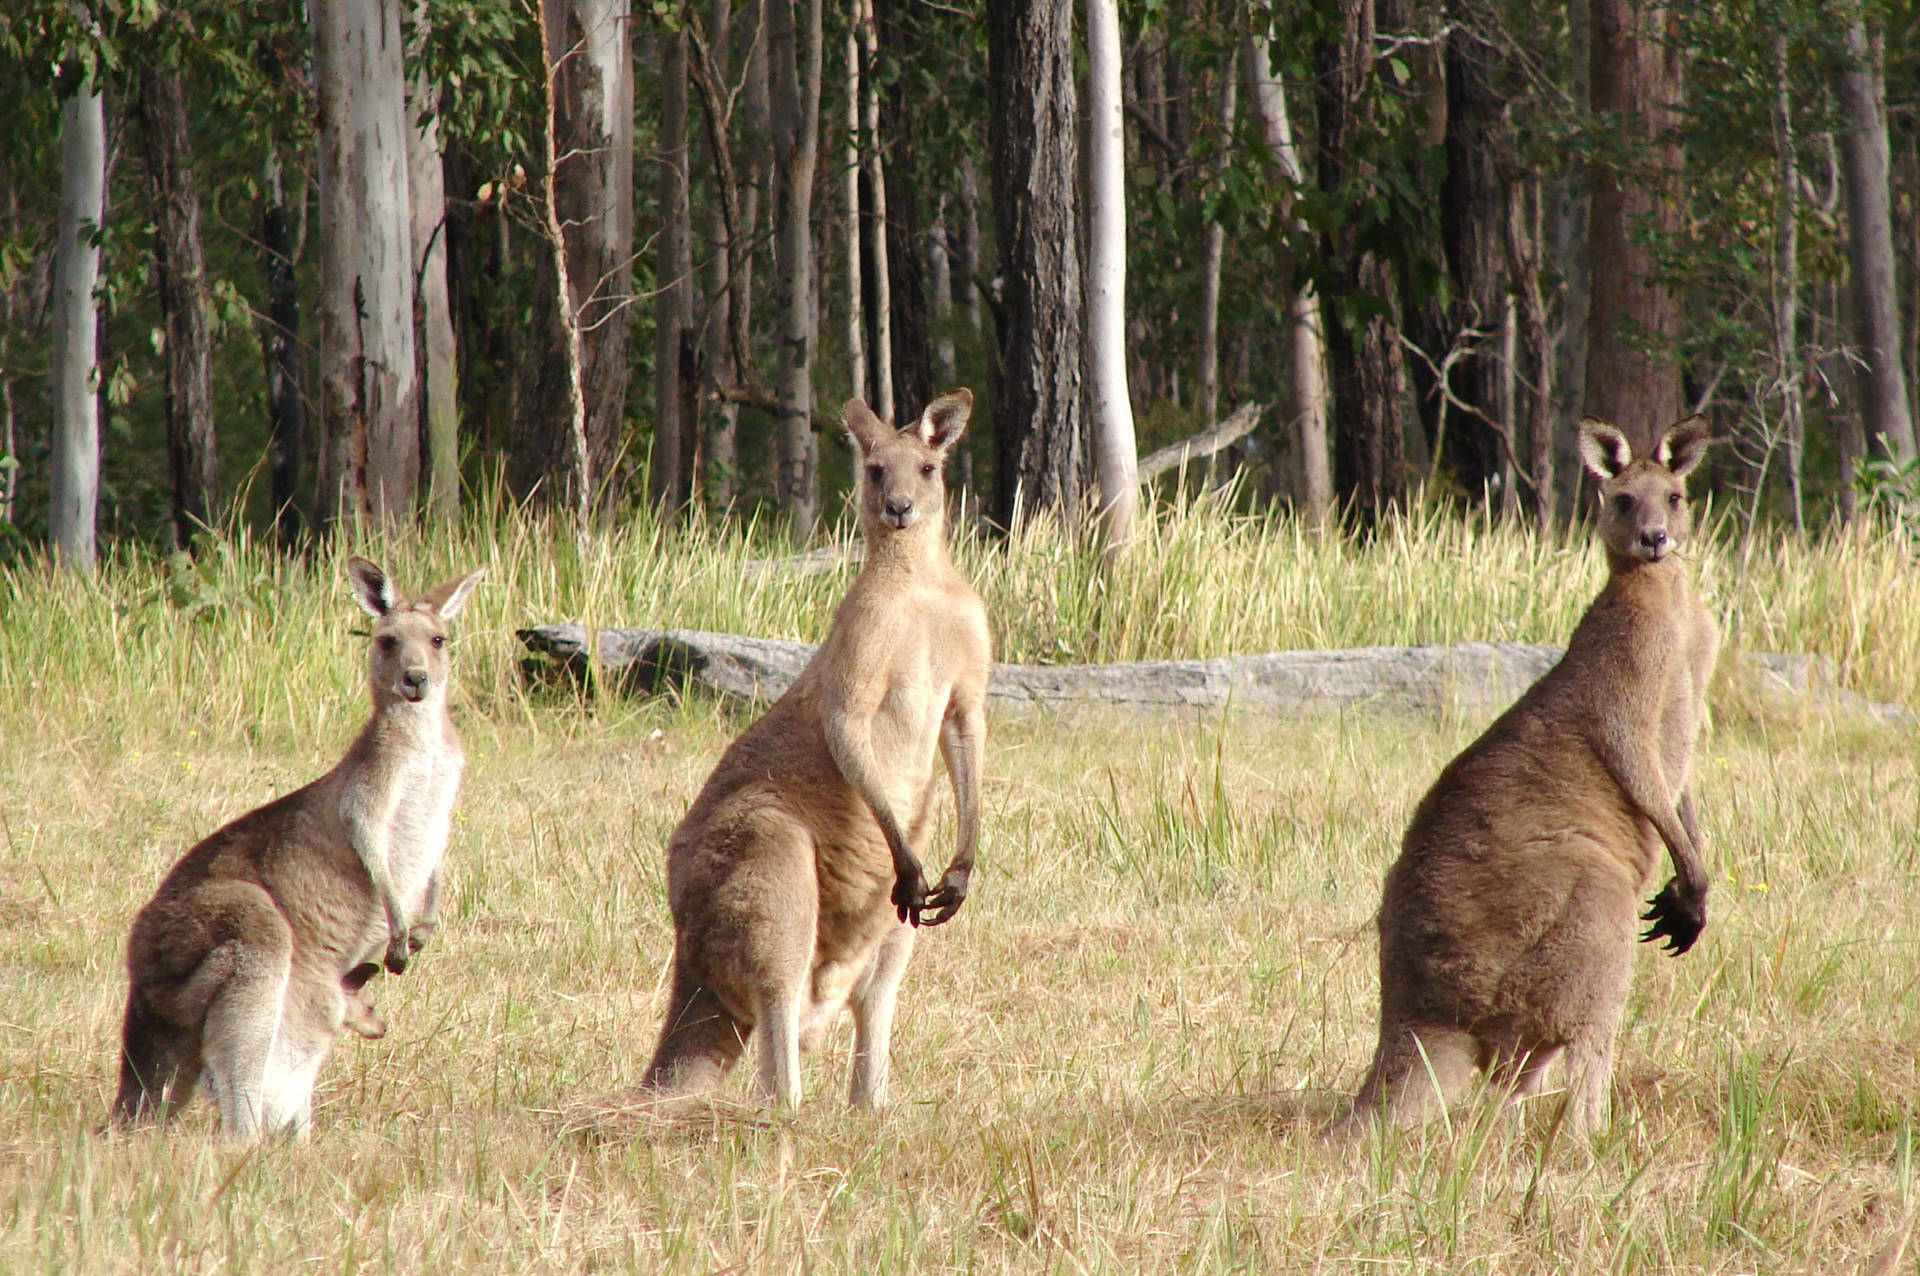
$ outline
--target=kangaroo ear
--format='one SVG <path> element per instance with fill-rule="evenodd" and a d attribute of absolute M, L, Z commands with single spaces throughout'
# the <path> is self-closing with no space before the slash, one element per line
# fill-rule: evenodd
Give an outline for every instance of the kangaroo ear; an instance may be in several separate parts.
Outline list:
<path fill-rule="evenodd" d="M 451 620 L 464 608 L 469 596 L 485 571 L 483 567 L 474 570 L 461 577 L 439 584 L 415 601 L 417 604 L 431 608 L 444 620 Z"/>
<path fill-rule="evenodd" d="M 1632 453 L 1629 441 L 1617 427 L 1599 418 L 1589 416 L 1582 418 L 1579 428 L 1579 450 L 1586 468 L 1597 478 L 1604 482 L 1615 477 L 1632 463 Z"/>
<path fill-rule="evenodd" d="M 369 560 L 355 556 L 348 561 L 347 568 L 356 601 L 368 614 L 377 618 L 385 615 L 395 608 L 398 601 L 391 582 L 381 567 Z"/>
<path fill-rule="evenodd" d="M 928 404 L 915 427 L 915 431 L 921 442 L 944 454 L 953 446 L 964 433 L 970 418 L 973 405 L 973 395 L 969 389 L 962 387 L 942 395 Z"/>
<path fill-rule="evenodd" d="M 1711 441 L 1707 419 L 1703 415 L 1695 414 L 1672 424 L 1655 445 L 1653 459 L 1670 470 L 1676 478 L 1683 478 L 1700 464 Z"/>
<path fill-rule="evenodd" d="M 863 399 L 855 398 L 847 403 L 843 410 L 843 418 L 848 435 L 859 453 L 864 456 L 895 433 L 891 426 L 881 420 Z"/>

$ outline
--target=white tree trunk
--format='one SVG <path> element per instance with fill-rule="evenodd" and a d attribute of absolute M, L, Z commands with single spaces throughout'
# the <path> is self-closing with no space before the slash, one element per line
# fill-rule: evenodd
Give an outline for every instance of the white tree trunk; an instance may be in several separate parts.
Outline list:
<path fill-rule="evenodd" d="M 1332 514 L 1333 489 L 1328 446 L 1328 397 L 1324 327 L 1321 304 L 1316 291 L 1309 285 L 1296 289 L 1288 300 L 1287 358 L 1289 377 L 1288 414 L 1295 430 L 1300 460 L 1300 487 L 1297 497 L 1301 512 L 1312 526 L 1323 526 Z M 1247 67 L 1252 103 L 1258 115 L 1266 143 L 1290 191 L 1305 187 L 1306 177 L 1292 133 L 1283 87 L 1272 76 L 1268 39 L 1257 34 L 1247 41 Z M 1282 205 L 1296 232 L 1307 233 L 1293 208 L 1294 200 L 1290 192 Z"/>
<path fill-rule="evenodd" d="M 937 198 L 930 233 L 928 256 L 933 336 L 934 368 L 937 382 L 935 390 L 941 392 L 957 384 L 957 351 L 952 329 L 952 274 L 948 235 L 948 218 L 949 197 L 943 192 Z"/>
<path fill-rule="evenodd" d="M 1908 389 L 1901 361 L 1900 320 L 1892 241 L 1888 180 L 1890 163 L 1883 80 L 1877 40 L 1870 43 L 1863 19 L 1854 18 L 1845 36 L 1846 61 L 1836 77 L 1836 93 L 1848 125 L 1839 138 L 1847 189 L 1848 245 L 1855 302 L 1855 332 L 1862 364 L 1858 377 L 1865 433 L 1893 459 L 1904 464 L 1917 458 Z"/>
<path fill-rule="evenodd" d="M 424 393 L 422 438 L 425 451 L 423 468 L 428 482 L 428 507 L 435 518 L 445 521 L 455 518 L 459 510 L 458 427 L 459 419 L 457 353 L 447 275 L 444 186 L 438 88 L 421 74 L 411 81 L 408 108 L 409 117 L 408 178 L 411 206 L 412 265 L 418 291 Z M 416 3 L 413 23 L 420 38 L 431 38 L 426 4 Z"/>
<path fill-rule="evenodd" d="M 1122 56 L 1117 0 L 1087 0 L 1089 232 L 1087 279 L 1087 349 L 1096 463 L 1108 554 L 1122 553 L 1133 535 L 1138 501 L 1136 438 L 1126 374 L 1125 315 L 1126 240 L 1121 81 Z"/>
<path fill-rule="evenodd" d="M 91 573 L 96 561 L 96 525 L 100 457 L 98 402 L 96 391 L 97 315 L 94 292 L 99 277 L 100 252 L 90 233 L 103 217 L 105 166 L 104 110 L 102 97 L 93 84 L 79 83 L 62 104 L 62 173 L 52 309 L 52 354 L 54 397 L 50 529 L 58 563 L 71 570 Z"/>
<path fill-rule="evenodd" d="M 311 0 L 318 117 L 321 245 L 321 408 L 329 458 L 321 504 L 335 519 L 350 524 L 365 519 L 391 533 L 412 521 L 420 458 L 419 388 L 415 356 L 411 215 L 407 176 L 408 133 L 399 0 Z"/>

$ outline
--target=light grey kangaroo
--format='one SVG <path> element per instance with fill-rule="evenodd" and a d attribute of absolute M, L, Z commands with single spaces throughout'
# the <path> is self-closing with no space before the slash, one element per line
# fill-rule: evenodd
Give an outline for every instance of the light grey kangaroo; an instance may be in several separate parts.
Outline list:
<path fill-rule="evenodd" d="M 856 1038 L 850 1097 L 855 1106 L 875 1109 L 886 1102 L 890 1024 L 916 931 L 951 919 L 966 898 L 977 838 L 990 640 L 984 605 L 952 563 L 945 542 L 944 461 L 966 427 L 973 398 L 964 388 L 935 398 L 915 424 L 897 431 L 857 400 L 846 406 L 846 425 L 862 459 L 855 501 L 869 552 L 822 645 L 790 690 L 728 748 L 668 844 L 668 891 L 675 927 L 672 991 L 666 1022 L 641 1089 L 663 1097 L 698 1093 L 716 1087 L 757 1034 L 759 1094 L 789 1108 L 800 1102 L 799 1058 L 845 1005 L 853 1010 Z M 945 758 L 956 801 L 958 847 L 944 875 L 930 888 L 917 851 L 926 845 L 936 787 L 935 751 Z"/>
<path fill-rule="evenodd" d="M 397 975 L 436 928 L 441 861 L 464 765 L 463 749 L 447 708 L 449 665 L 446 623 L 460 612 L 481 573 L 476 570 L 408 602 L 398 597 L 381 567 L 358 557 L 347 564 L 355 599 L 375 619 L 369 662 L 373 715 L 340 763 L 323 777 L 226 825 L 184 855 L 135 919 L 126 952 L 130 983 L 123 1033 L 123 1067 L 112 1118 L 123 1127 L 155 1117 L 164 1123 L 189 1101 L 203 1071 L 228 1136 L 307 1135 L 316 1076 L 344 1028 L 375 1037 L 386 1031 L 363 991 L 381 964 Z"/>

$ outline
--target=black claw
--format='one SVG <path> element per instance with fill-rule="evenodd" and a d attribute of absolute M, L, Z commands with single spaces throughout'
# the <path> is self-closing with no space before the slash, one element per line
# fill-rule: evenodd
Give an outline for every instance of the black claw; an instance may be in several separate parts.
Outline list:
<path fill-rule="evenodd" d="M 1701 903 L 1682 903 L 1672 881 L 1650 901 L 1649 909 L 1640 918 L 1652 924 L 1641 937 L 1641 942 L 1665 941 L 1662 947 L 1673 955 L 1683 954 L 1691 948 L 1704 928 L 1706 911 Z"/>

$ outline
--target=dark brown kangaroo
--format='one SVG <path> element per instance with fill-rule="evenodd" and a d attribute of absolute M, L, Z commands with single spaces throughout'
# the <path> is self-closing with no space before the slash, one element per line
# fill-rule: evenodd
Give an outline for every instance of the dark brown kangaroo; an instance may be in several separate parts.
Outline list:
<path fill-rule="evenodd" d="M 1573 633 L 1564 658 L 1445 769 L 1417 808 L 1386 882 L 1378 920 L 1382 1001 L 1378 1049 L 1351 1111 L 1332 1133 L 1351 1136 L 1379 1117 L 1399 1125 L 1417 1122 L 1459 1096 L 1479 1070 L 1522 1097 L 1539 1091 L 1549 1064 L 1565 1054 L 1573 1126 L 1590 1130 L 1605 1120 L 1615 1038 L 1632 972 L 1635 914 L 1665 845 L 1675 874 L 1646 911 L 1646 940 L 1664 939 L 1675 954 L 1689 950 L 1705 925 L 1707 882 L 1687 779 L 1718 643 L 1717 625 L 1691 593 L 1681 551 L 1690 529 L 1683 479 L 1698 463 L 1709 441 L 1704 421 L 1694 416 L 1669 427 L 1647 456 L 1636 459 L 1620 431 L 1591 417 L 1581 423 L 1581 456 L 1601 483 L 1600 533 L 1610 568 L 1609 581 Z"/>

